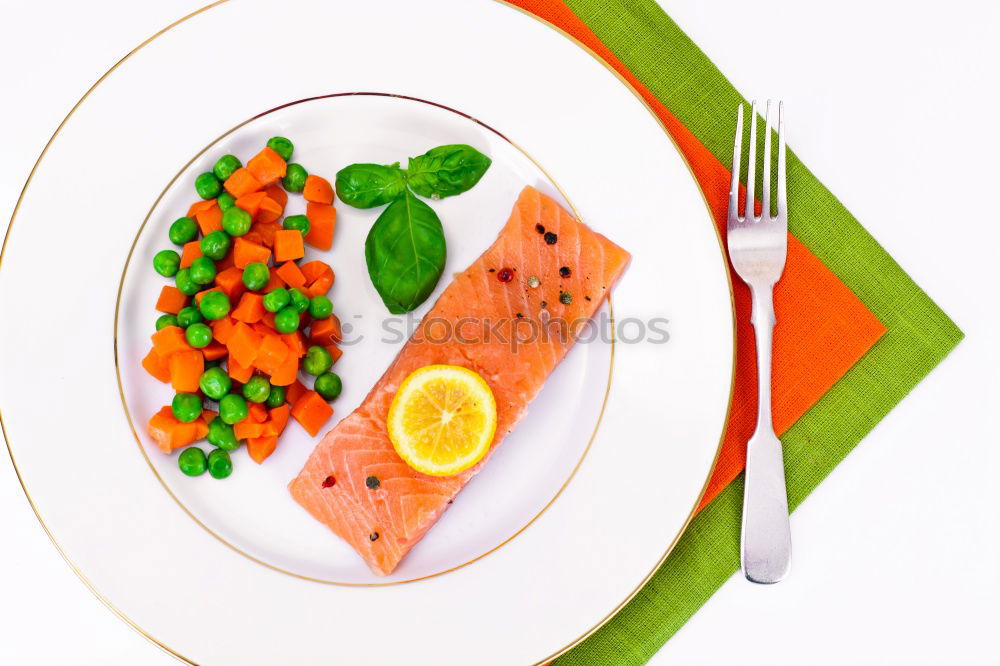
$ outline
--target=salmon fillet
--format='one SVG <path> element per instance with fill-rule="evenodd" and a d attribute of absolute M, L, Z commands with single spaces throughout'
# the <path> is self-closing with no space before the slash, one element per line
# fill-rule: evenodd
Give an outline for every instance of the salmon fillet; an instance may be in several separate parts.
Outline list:
<path fill-rule="evenodd" d="M 499 418 L 491 453 L 524 416 L 527 407 L 574 342 L 575 328 L 589 321 L 629 261 L 630 254 L 576 220 L 550 198 L 527 186 L 518 198 L 510 218 L 491 247 L 447 287 L 405 346 L 359 407 L 337 424 L 318 444 L 298 476 L 289 485 L 294 500 L 351 545 L 377 574 L 390 574 L 487 460 L 489 454 L 474 467 L 451 477 L 431 477 L 413 470 L 397 455 L 386 431 L 386 417 L 394 394 L 408 374 L 431 363 L 463 366 L 480 374 L 494 392 Z M 537 277 L 541 285 L 529 287 L 529 277 Z"/>

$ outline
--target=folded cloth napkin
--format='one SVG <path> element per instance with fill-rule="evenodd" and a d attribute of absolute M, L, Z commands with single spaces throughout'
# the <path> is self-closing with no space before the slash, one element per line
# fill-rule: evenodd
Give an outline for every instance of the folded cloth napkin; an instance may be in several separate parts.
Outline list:
<path fill-rule="evenodd" d="M 853 448 L 963 337 L 960 331 L 790 150 L 788 155 L 789 245 L 785 272 L 775 291 L 776 317 L 773 378 L 774 424 L 783 441 L 790 508 L 794 509 Z M 732 85 L 653 0 L 510 0 L 510 4 L 554 26 L 601 58 L 650 106 L 689 162 L 724 236 L 730 172 L 723 161 L 730 158 L 737 105 L 745 101 Z M 720 456 L 694 520 L 659 571 L 624 608 L 592 636 L 556 661 L 560 664 L 642 664 L 739 568 L 739 538 L 745 444 L 755 424 L 756 371 L 748 289 L 733 275 L 737 325 L 737 359 L 733 402 Z"/>

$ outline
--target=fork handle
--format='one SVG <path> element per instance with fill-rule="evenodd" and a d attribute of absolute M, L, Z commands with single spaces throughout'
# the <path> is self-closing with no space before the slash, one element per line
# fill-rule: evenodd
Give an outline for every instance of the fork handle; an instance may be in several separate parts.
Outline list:
<path fill-rule="evenodd" d="M 741 550 L 741 563 L 747 580 L 759 583 L 775 583 L 784 578 L 790 567 L 791 539 L 781 441 L 774 434 L 771 411 L 771 379 L 773 330 L 775 323 L 773 304 L 773 287 L 752 289 L 752 323 L 755 330 L 758 379 L 758 418 L 756 428 L 747 445 Z"/>

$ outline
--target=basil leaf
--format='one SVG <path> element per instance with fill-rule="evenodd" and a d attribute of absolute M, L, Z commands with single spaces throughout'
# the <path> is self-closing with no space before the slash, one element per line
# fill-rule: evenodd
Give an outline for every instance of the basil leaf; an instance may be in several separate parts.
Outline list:
<path fill-rule="evenodd" d="M 491 164 L 491 159 L 470 146 L 462 144 L 435 147 L 423 155 L 409 158 L 406 174 L 407 183 L 415 193 L 425 197 L 438 199 L 460 194 L 472 188 L 483 176 Z"/>
<path fill-rule="evenodd" d="M 353 207 L 367 209 L 397 200 L 405 188 L 404 173 L 398 162 L 393 165 L 363 164 L 354 164 L 341 169 L 336 175 L 335 184 L 337 194 L 340 200 Z"/>
<path fill-rule="evenodd" d="M 371 280 L 390 313 L 400 314 L 412 311 L 430 295 L 443 272 L 446 256 L 446 244 L 440 219 L 430 207 L 407 190 L 383 211 L 370 230 L 365 243 L 365 258 Z"/>

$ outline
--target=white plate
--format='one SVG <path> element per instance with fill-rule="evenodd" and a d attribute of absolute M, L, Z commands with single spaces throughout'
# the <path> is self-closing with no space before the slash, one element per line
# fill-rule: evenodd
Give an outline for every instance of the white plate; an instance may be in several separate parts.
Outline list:
<path fill-rule="evenodd" d="M 237 1 L 216 6 L 174 27 L 131 55 L 91 92 L 62 127 L 32 177 L 6 241 L 0 278 L 0 312 L 21 314 L 0 329 L 0 404 L 8 447 L 37 512 L 59 547 L 98 594 L 139 630 L 185 660 L 202 664 L 352 663 L 518 663 L 542 661 L 570 646 L 609 617 L 661 562 L 692 513 L 718 449 L 732 383 L 733 323 L 727 272 L 711 219 L 688 169 L 651 113 L 602 64 L 549 26 L 498 2 L 344 3 Z M 349 549 L 291 502 L 284 488 L 308 454 L 313 439 L 292 425 L 272 458 L 259 468 L 239 452 L 234 475 L 225 482 L 186 478 L 140 434 L 147 415 L 169 399 L 169 391 L 137 369 L 155 317 L 151 304 L 162 281 L 148 268 L 153 252 L 166 246 L 165 228 L 192 200 L 191 179 L 224 150 L 249 156 L 273 133 L 296 141 L 296 160 L 328 178 L 350 161 L 396 161 L 444 142 L 468 142 L 494 157 L 488 176 L 470 192 L 436 204 L 450 242 L 447 275 L 463 269 L 495 236 L 522 185 L 532 184 L 574 207 L 584 221 L 633 253 L 633 261 L 613 296 L 617 342 L 579 345 L 556 371 L 520 427 L 391 578 L 376 578 Z M 400 345 L 381 342 L 382 310 L 360 262 L 360 245 L 375 214 L 340 205 L 335 249 L 326 257 L 338 274 L 333 296 L 337 313 L 364 337 L 337 363 L 347 390 L 336 403 L 337 420 L 358 403 Z M 332 96 L 264 112 L 306 98 L 358 91 L 393 92 L 457 109 L 497 131 L 438 106 L 392 96 Z M 655 331 L 634 340 L 652 318 L 666 318 L 669 343 L 655 345 Z M 132 434 L 120 394 L 133 414 L 142 442 Z"/>

